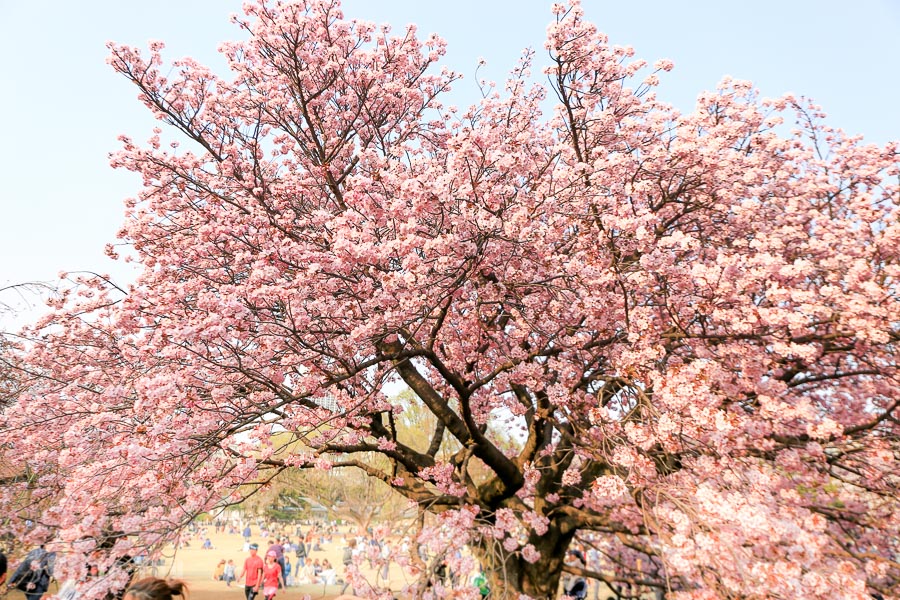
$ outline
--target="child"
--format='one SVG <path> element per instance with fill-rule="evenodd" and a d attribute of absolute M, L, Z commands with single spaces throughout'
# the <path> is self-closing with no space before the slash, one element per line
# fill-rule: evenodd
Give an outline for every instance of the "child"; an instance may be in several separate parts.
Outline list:
<path fill-rule="evenodd" d="M 285 554 L 284 559 L 284 573 L 283 573 L 286 586 L 289 587 L 293 585 L 292 566 L 289 556 Z"/>
<path fill-rule="evenodd" d="M 223 579 L 228 587 L 231 587 L 231 583 L 235 580 L 235 565 L 233 560 L 229 559 L 226 565 L 224 570 Z"/>

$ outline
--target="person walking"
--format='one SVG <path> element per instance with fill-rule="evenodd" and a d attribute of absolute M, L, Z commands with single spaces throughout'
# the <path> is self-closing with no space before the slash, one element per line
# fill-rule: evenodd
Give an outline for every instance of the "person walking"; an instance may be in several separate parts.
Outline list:
<path fill-rule="evenodd" d="M 297 560 L 298 568 L 305 567 L 306 563 L 307 555 L 307 547 L 304 541 L 304 537 L 300 537 L 296 545 L 295 554 Z"/>
<path fill-rule="evenodd" d="M 245 561 L 241 571 L 238 577 L 238 581 L 244 580 L 244 588 L 246 600 L 254 600 L 260 589 L 262 578 L 264 564 L 262 559 L 257 555 L 258 547 L 257 543 L 250 543 L 249 548 L 250 555 Z"/>
<path fill-rule="evenodd" d="M 358 561 L 359 553 L 356 538 L 350 538 L 346 547 L 344 547 L 342 561 L 344 568 L 344 582 L 340 593 L 342 596 L 350 585 L 351 567 Z"/>
<path fill-rule="evenodd" d="M 280 566 L 283 574 L 285 572 L 284 551 L 284 547 L 280 538 L 275 538 L 267 550 L 266 555 L 274 551 L 276 558 L 276 562 L 278 562 Z"/>
<path fill-rule="evenodd" d="M 275 551 L 268 551 L 263 568 L 263 591 L 265 600 L 274 600 L 279 587 L 286 587 L 283 576 L 283 572 L 280 563 L 277 562 L 277 557 Z"/>
<path fill-rule="evenodd" d="M 42 546 L 31 551 L 19 565 L 13 574 L 9 579 L 8 588 L 15 587 L 24 593 L 26 600 L 40 600 L 49 587 L 55 557 L 55 553 L 47 553 Z"/>
<path fill-rule="evenodd" d="M 380 558 L 382 562 L 381 573 L 380 572 L 381 577 L 385 583 L 385 585 L 388 585 L 391 556 L 391 550 L 388 543 L 383 543 L 380 554 Z"/>

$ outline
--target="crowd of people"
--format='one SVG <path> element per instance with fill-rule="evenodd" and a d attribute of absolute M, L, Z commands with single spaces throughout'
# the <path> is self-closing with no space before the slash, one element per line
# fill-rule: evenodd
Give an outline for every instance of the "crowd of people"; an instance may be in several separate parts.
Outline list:
<path fill-rule="evenodd" d="M 311 536 L 301 537 L 294 543 L 287 538 L 273 537 L 263 557 L 258 555 L 259 544 L 249 542 L 249 525 L 243 530 L 245 541 L 244 548 L 248 554 L 239 572 L 233 559 L 220 559 L 212 577 L 230 587 L 235 583 L 243 584 L 246 600 L 255 600 L 260 593 L 264 600 L 274 600 L 279 589 L 296 584 L 314 583 L 335 584 L 340 581 L 336 571 L 327 558 L 307 561 L 307 547 L 320 549 L 324 539 L 331 541 L 334 534 L 330 529 L 322 535 L 312 528 Z M 14 588 L 21 590 L 27 600 L 41 600 L 48 592 L 54 571 L 55 553 L 46 551 L 42 546 L 32 550 L 18 564 L 12 574 L 7 574 L 7 557 L 0 551 L 0 592 Z M 165 580 L 151 577 L 142 579 L 133 585 L 124 596 L 124 600 L 155 600 L 183 594 L 186 588 L 182 582 L 169 583 Z M 179 538 L 180 547 L 189 547 L 191 538 L 198 537 L 205 539 L 203 548 L 211 548 L 205 529 L 195 527 Z M 62 585 L 55 597 L 66 596 L 68 585 Z M 296 557 L 297 570 L 292 574 L 291 553 Z M 261 537 L 268 537 L 268 531 Z"/>
<path fill-rule="evenodd" d="M 247 600 L 275 600 L 280 590 L 302 585 L 342 586 L 340 593 L 363 594 L 374 586 L 389 582 L 390 568 L 393 559 L 391 547 L 376 538 L 372 531 L 350 533 L 334 524 L 306 523 L 300 525 L 268 524 L 260 521 L 249 523 L 217 523 L 193 524 L 178 537 L 176 548 L 194 547 L 200 550 L 224 554 L 213 561 L 212 579 L 223 584 L 222 588 L 239 587 Z M 26 600 L 40 600 L 47 596 L 53 576 L 54 554 L 41 547 L 33 550 L 18 563 L 16 568 L 7 579 L 5 557 L 0 553 L 0 584 L 17 588 L 25 594 Z M 135 580 L 157 572 L 156 568 L 165 564 L 161 558 L 142 555 L 127 561 Z M 135 588 L 130 600 L 141 600 L 158 597 L 149 594 L 180 594 L 183 586 L 170 589 L 158 583 L 151 586 L 148 579 L 142 579 L 144 587 Z M 55 597 L 78 598 L 76 582 L 57 582 Z M 447 568 L 435 574 L 446 588 L 455 588 L 461 582 Z M 410 539 L 398 540 L 397 552 L 404 556 L 410 552 Z M 242 552 L 240 556 L 228 556 L 227 547 L 231 546 L 234 539 L 234 552 Z M 102 575 L 95 568 L 87 577 L 98 577 Z M 216 540 L 217 549 L 213 546 L 212 539 Z"/>
<path fill-rule="evenodd" d="M 370 536 L 349 537 L 342 534 L 336 524 L 320 524 L 288 525 L 259 522 L 253 523 L 237 523 L 217 520 L 206 526 L 196 526 L 179 539 L 180 547 L 190 547 L 192 540 L 203 540 L 200 549 L 222 551 L 213 547 L 209 533 L 210 526 L 215 534 L 239 535 L 243 541 L 241 549 L 245 556 L 240 570 L 234 559 L 226 556 L 219 559 L 213 570 L 212 580 L 224 582 L 225 586 L 243 585 L 246 599 L 253 600 L 261 594 L 264 600 L 270 600 L 275 597 L 279 588 L 313 584 L 330 585 L 344 585 L 342 592 L 347 590 L 346 571 L 350 564 L 368 559 L 371 567 L 373 557 L 388 557 L 387 550 Z M 344 543 L 342 569 L 332 563 L 327 556 L 311 556 L 315 553 L 324 552 L 335 543 Z M 388 560 L 384 560 L 384 565 L 377 566 L 380 575 L 386 580 L 389 574 Z M 264 543 L 252 542 L 254 535 Z"/>
<path fill-rule="evenodd" d="M 368 563 L 369 568 L 377 572 L 379 579 L 388 581 L 390 566 L 390 550 L 373 536 L 368 534 L 352 536 L 341 533 L 336 524 L 316 524 L 294 525 L 255 523 L 233 524 L 216 520 L 212 525 L 215 533 L 239 534 L 243 540 L 242 552 L 247 553 L 260 549 L 260 545 L 251 543 L 255 532 L 257 537 L 262 539 L 267 547 L 261 558 L 265 558 L 269 553 L 274 553 L 275 561 L 280 567 L 285 587 L 313 584 L 332 585 L 345 583 L 347 567 L 351 564 Z M 222 557 L 218 562 L 212 574 L 213 579 L 231 586 L 240 576 L 235 570 L 234 559 Z M 326 556 L 314 557 L 314 553 L 324 552 L 336 544 L 343 544 L 343 565 L 334 565 Z M 198 527 L 192 535 L 204 542 L 200 549 L 212 549 L 207 527 Z M 185 539 L 182 543 L 190 544 L 190 539 Z"/>

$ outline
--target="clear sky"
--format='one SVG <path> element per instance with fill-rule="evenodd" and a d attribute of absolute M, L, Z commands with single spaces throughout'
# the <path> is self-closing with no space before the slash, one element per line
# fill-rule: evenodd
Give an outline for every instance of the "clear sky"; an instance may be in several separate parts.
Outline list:
<path fill-rule="evenodd" d="M 191 56 L 216 67 L 222 63 L 215 50 L 220 41 L 241 37 L 227 16 L 240 10 L 240 0 L 27 0 L 0 0 L 0 110 L 3 125 L 0 136 L 0 287 L 20 281 L 54 280 L 58 271 L 92 270 L 126 278 L 127 270 L 104 258 L 103 245 L 114 240 L 123 216 L 122 200 L 136 193 L 140 183 L 131 175 L 110 169 L 106 155 L 117 147 L 116 137 L 123 133 L 144 141 L 155 123 L 137 98 L 135 89 L 104 63 L 108 39 L 143 47 L 150 38 L 166 41 L 168 58 Z M 900 138 L 900 82 L 897 71 L 900 54 L 900 0 L 582 0 L 587 15 L 616 43 L 635 47 L 637 56 L 652 62 L 662 57 L 674 60 L 676 69 L 664 75 L 657 95 L 686 112 L 700 91 L 713 88 L 724 75 L 754 81 L 765 97 L 791 92 L 813 98 L 827 111 L 830 124 L 878 143 Z M 475 100 L 474 71 L 479 56 L 489 61 L 484 75 L 501 82 L 525 46 L 537 48 L 540 65 L 544 31 L 550 19 L 550 3 L 540 0 L 344 0 L 345 15 L 400 26 L 416 22 L 422 34 L 437 32 L 449 42 L 446 64 L 467 77 L 457 87 L 454 100 L 460 106 Z"/>

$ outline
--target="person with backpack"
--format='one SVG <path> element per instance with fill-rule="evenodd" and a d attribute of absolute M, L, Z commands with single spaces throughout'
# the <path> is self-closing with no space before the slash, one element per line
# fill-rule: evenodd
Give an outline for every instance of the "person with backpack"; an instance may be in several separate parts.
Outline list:
<path fill-rule="evenodd" d="M 40 600 L 49 588 L 55 554 L 46 552 L 43 546 L 31 551 L 19 565 L 9 580 L 8 588 L 14 587 L 25 593 L 26 600 Z"/>

